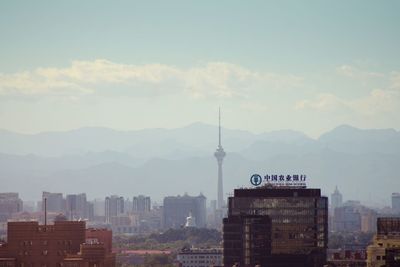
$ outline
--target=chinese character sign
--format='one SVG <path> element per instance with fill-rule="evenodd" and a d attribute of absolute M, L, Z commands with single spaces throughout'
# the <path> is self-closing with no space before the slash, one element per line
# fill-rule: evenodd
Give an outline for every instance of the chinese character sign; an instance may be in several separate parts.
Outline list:
<path fill-rule="evenodd" d="M 307 176 L 303 174 L 299 175 L 300 174 L 285 174 L 287 175 L 280 174 L 267 174 L 262 178 L 259 174 L 255 174 L 251 176 L 251 183 L 255 186 L 259 186 L 262 182 L 262 181 L 266 184 L 270 184 L 276 186 L 292 186 L 296 187 L 301 186 L 301 187 L 306 186 L 306 182 Z"/>

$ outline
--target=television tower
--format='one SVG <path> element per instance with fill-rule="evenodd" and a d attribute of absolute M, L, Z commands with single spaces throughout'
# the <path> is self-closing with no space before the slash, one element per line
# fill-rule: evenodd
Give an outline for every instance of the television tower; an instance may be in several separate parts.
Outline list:
<path fill-rule="evenodd" d="M 217 208 L 220 209 L 224 206 L 223 191 L 223 177 L 222 166 L 223 160 L 226 154 L 221 144 L 221 112 L 219 107 L 219 143 L 214 155 L 216 157 L 218 165 L 218 174 L 217 201 Z"/>

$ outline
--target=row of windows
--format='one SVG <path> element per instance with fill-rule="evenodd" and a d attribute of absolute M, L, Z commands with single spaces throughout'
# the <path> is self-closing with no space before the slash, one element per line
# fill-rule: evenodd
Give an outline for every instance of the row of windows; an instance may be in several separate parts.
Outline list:
<path fill-rule="evenodd" d="M 376 256 L 376 260 L 386 260 L 386 256 L 378 256 L 380 255 Z"/>
<path fill-rule="evenodd" d="M 206 260 L 192 261 L 187 261 L 183 260 L 182 263 L 214 263 L 214 261 Z"/>
<path fill-rule="evenodd" d="M 20 246 L 33 246 L 35 242 L 35 246 L 37 243 L 41 243 L 41 245 L 48 245 L 49 243 L 49 241 L 48 240 L 38 241 L 34 241 L 31 240 L 27 241 L 22 241 L 20 242 Z M 59 245 L 72 245 L 73 241 L 71 240 L 58 240 L 57 243 Z"/>
<path fill-rule="evenodd" d="M 200 258 L 198 259 L 207 258 L 219 258 L 222 256 L 204 255 L 179 255 L 183 258 L 195 259 Z"/>
<path fill-rule="evenodd" d="M 33 254 L 29 251 L 19 251 L 18 255 L 19 254 L 21 256 L 30 256 Z M 68 253 L 65 249 L 64 251 L 58 250 L 57 253 L 57 255 L 61 256 L 62 255 L 67 255 Z M 41 255 L 46 256 L 50 253 L 49 252 L 48 250 L 43 250 L 41 253 Z"/>
<path fill-rule="evenodd" d="M 38 264 L 40 265 L 36 265 L 33 263 L 26 263 L 22 262 L 20 265 L 20 267 L 31 267 L 35 266 L 46 267 L 50 267 L 50 266 L 44 263 Z M 78 267 L 81 265 L 78 263 L 61 263 L 57 264 L 57 267 Z M 12 265 L 1 265 L 1 263 L 0 262 L 0 267 L 3 267 L 14 266 L 14 264 Z M 97 264 L 92 265 L 95 267 L 97 267 Z"/>

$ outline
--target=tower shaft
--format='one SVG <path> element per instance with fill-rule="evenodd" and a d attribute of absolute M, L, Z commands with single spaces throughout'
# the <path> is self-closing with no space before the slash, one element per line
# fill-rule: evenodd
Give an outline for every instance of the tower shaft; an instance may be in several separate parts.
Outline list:
<path fill-rule="evenodd" d="M 223 193 L 223 176 L 222 165 L 222 161 L 220 162 L 218 162 L 218 186 L 217 190 L 218 190 L 217 208 L 220 209 L 224 206 Z"/>

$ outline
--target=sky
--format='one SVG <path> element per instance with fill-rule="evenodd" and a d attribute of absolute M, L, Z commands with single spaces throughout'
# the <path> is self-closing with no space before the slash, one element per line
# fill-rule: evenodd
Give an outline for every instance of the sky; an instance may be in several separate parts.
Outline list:
<path fill-rule="evenodd" d="M 223 126 L 230 128 L 261 132 L 284 129 L 298 130 L 315 137 L 341 124 L 347 124 L 361 128 L 400 128 L 400 29 L 400 1 L 176 1 L 0 1 L 0 128 L 23 133 L 66 130 L 91 126 L 98 126 L 124 130 L 151 128 L 177 128 L 196 122 L 214 124 L 218 123 L 218 106 L 222 109 Z"/>

